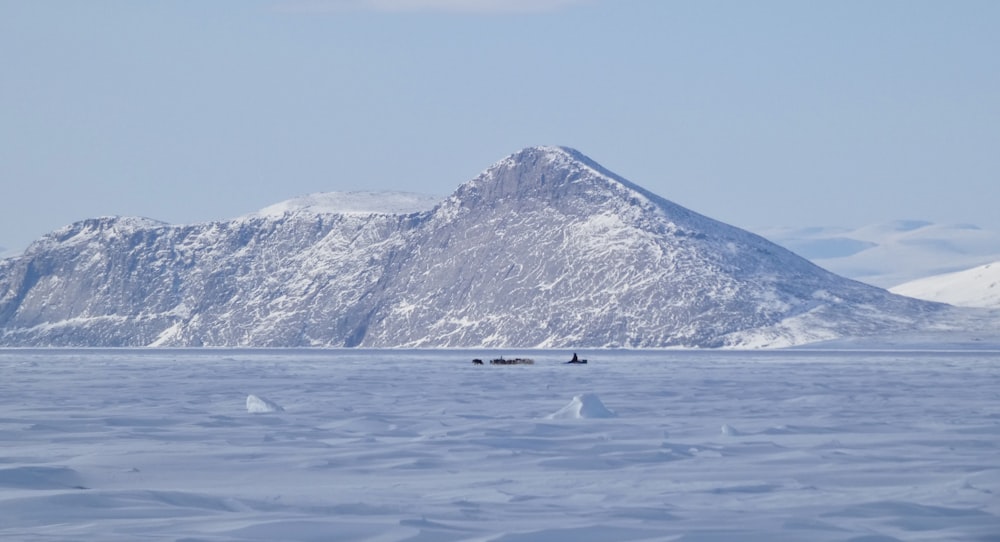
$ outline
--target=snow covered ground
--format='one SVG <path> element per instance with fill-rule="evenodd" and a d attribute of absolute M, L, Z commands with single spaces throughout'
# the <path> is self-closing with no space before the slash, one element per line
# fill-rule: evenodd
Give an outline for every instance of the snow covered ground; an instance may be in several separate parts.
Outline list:
<path fill-rule="evenodd" d="M 848 541 L 999 540 L 1000 534 L 1000 351 L 587 351 L 588 365 L 563 365 L 569 351 L 56 350 L 0 350 L 0 534 L 1 540 L 368 541 L 446 542 L 464 540 L 508 542 L 671 540 Z M 502 354 L 534 357 L 531 366 L 473 366 L 470 359 Z"/>
<path fill-rule="evenodd" d="M 923 278 L 894 287 L 890 291 L 902 295 L 961 306 L 1000 309 L 1000 261 L 967 270 Z"/>

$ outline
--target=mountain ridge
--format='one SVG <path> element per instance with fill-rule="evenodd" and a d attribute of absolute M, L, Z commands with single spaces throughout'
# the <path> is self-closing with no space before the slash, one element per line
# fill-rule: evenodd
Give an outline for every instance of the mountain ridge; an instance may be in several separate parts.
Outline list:
<path fill-rule="evenodd" d="M 144 219 L 90 219 L 53 232 L 31 246 L 23 256 L 0 261 L 0 343 L 8 345 L 175 346 L 514 347 L 741 347 L 786 346 L 856 334 L 871 334 L 921 325 L 943 309 L 940 305 L 908 299 L 833 274 L 763 238 L 683 208 L 611 172 L 578 151 L 563 147 L 529 147 L 498 161 L 430 209 L 407 214 L 283 212 L 203 224 L 174 226 Z"/>

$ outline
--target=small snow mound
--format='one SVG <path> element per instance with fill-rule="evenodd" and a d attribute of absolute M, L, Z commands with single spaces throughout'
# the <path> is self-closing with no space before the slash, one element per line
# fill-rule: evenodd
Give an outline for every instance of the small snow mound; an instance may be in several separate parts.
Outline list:
<path fill-rule="evenodd" d="M 259 413 L 281 412 L 285 410 L 279 405 L 265 398 L 251 394 L 247 396 L 246 403 L 247 412 L 252 414 Z"/>
<path fill-rule="evenodd" d="M 592 418 L 609 418 L 616 417 L 617 414 L 605 407 L 605 406 L 597 395 L 589 393 L 575 396 L 571 402 L 558 411 L 548 416 L 547 419 L 569 419 Z"/>
<path fill-rule="evenodd" d="M 739 430 L 727 424 L 722 424 L 720 431 L 722 435 L 731 436 L 738 436 L 742 434 Z"/>

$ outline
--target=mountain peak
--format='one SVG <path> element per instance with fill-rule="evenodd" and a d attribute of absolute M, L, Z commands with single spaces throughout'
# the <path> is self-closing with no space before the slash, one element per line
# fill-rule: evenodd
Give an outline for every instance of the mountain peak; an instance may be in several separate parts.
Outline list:
<path fill-rule="evenodd" d="M 580 154 L 579 151 L 566 146 L 544 145 L 537 145 L 525 147 L 511 154 L 508 158 L 524 155 L 542 155 L 563 156 L 575 154 Z"/>
<path fill-rule="evenodd" d="M 577 150 L 562 146 L 533 146 L 524 148 L 495 163 L 477 177 L 461 186 L 450 199 L 450 203 L 462 206 L 475 206 L 480 203 L 496 206 L 517 201 L 529 205 L 552 205 L 558 201 L 566 202 L 572 199 L 582 199 L 591 201 L 612 199 L 616 195 L 631 200 L 655 200 L 659 203 L 668 203 L 610 171 Z"/>
<path fill-rule="evenodd" d="M 584 162 L 593 162 L 590 158 L 578 150 L 567 146 L 543 145 L 537 146 L 530 146 L 520 150 L 513 155 L 530 154 L 541 155 L 549 158 L 553 160 L 570 160 Z"/>
<path fill-rule="evenodd" d="M 578 150 L 564 146 L 530 146 L 514 153 L 497 163 L 493 167 L 543 167 L 581 169 L 588 169 L 599 175 L 618 178 L 616 175 L 606 170 L 596 162 Z"/>

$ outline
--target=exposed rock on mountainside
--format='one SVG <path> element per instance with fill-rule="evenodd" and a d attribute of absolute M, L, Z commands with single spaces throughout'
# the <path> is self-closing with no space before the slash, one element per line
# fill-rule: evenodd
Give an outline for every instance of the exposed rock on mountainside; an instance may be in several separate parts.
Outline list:
<path fill-rule="evenodd" d="M 329 210 L 330 194 L 322 206 L 299 202 L 227 222 L 180 226 L 133 218 L 102 218 L 80 222 L 42 238 L 21 256 L 0 261 L 0 345 L 333 346 L 395 347 L 564 346 L 656 347 L 778 346 L 912 328 L 940 310 L 941 306 L 902 297 L 831 274 L 763 238 L 696 214 L 622 179 L 571 148 L 532 147 L 503 159 L 430 210 L 415 212 L 366 212 L 353 201 L 348 212 Z"/>

